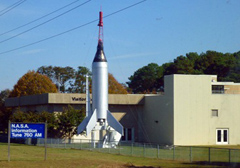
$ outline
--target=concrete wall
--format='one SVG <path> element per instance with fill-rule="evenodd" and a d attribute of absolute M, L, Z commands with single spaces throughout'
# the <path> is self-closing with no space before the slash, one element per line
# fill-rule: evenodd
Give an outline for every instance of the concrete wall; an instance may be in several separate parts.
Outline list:
<path fill-rule="evenodd" d="M 211 76 L 201 75 L 172 75 L 171 78 L 173 78 L 174 86 L 174 145 L 203 145 L 210 144 L 209 121 L 211 118 L 211 111 L 210 107 L 211 101 L 210 97 L 211 95 Z"/>
<path fill-rule="evenodd" d="M 240 86 L 238 85 L 224 85 L 225 93 L 226 94 L 240 94 Z"/>
<path fill-rule="evenodd" d="M 170 145 L 173 144 L 173 136 L 174 138 L 173 128 L 173 81 L 171 77 L 167 76 L 164 79 L 165 87 L 165 91 L 164 95 L 146 95 L 145 98 L 145 102 L 144 109 L 142 114 L 142 118 L 144 127 L 143 134 L 144 132 L 146 139 L 143 141 L 148 142 L 162 144 L 166 144 Z"/>
<path fill-rule="evenodd" d="M 6 99 L 5 104 L 8 107 L 24 106 L 28 106 L 40 104 L 48 104 L 48 93 L 45 94 L 35 95 L 34 95 L 19 97 L 14 98 L 10 98 Z"/>
<path fill-rule="evenodd" d="M 5 105 L 8 107 L 27 106 L 35 105 L 52 104 L 86 104 L 86 96 L 85 94 L 69 93 L 68 94 L 62 93 L 44 93 L 46 94 L 34 95 L 11 98 L 6 99 Z M 142 94 L 109 94 L 108 96 L 109 104 L 128 105 L 143 105 L 144 103 L 144 95 Z"/>

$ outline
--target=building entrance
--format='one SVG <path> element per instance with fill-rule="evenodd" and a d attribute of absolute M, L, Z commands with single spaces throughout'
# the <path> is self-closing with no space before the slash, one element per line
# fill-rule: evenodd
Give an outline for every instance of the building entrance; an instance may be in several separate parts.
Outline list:
<path fill-rule="evenodd" d="M 228 133 L 228 129 L 216 129 L 216 144 L 228 144 L 229 143 L 228 140 L 229 142 Z"/>

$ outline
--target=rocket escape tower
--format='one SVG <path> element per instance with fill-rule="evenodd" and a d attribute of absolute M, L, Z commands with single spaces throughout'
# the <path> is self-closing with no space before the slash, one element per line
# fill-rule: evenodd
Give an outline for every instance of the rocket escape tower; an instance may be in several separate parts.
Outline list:
<path fill-rule="evenodd" d="M 96 54 L 94 58 L 94 62 L 107 62 L 107 60 L 104 53 L 103 48 L 103 13 L 101 10 L 99 13 L 99 21 L 98 25 L 99 27 L 98 42 L 97 50 Z"/>
<path fill-rule="evenodd" d="M 99 13 L 99 25 L 98 23 L 99 29 L 98 42 L 102 41 L 103 44 L 103 19 L 102 15 L 103 17 L 103 13 L 101 10 Z"/>

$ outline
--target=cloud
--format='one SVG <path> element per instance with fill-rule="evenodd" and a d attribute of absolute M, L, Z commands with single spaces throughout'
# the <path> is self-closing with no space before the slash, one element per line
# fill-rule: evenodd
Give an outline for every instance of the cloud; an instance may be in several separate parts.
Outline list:
<path fill-rule="evenodd" d="M 20 54 L 24 55 L 27 55 L 39 53 L 45 50 L 43 49 L 35 49 L 31 50 L 25 51 Z"/>
<path fill-rule="evenodd" d="M 136 57 L 141 57 L 153 55 L 158 55 L 161 53 L 134 53 L 136 54 L 131 54 L 121 55 L 109 58 L 107 58 L 111 60 L 118 59 L 124 59 Z"/>

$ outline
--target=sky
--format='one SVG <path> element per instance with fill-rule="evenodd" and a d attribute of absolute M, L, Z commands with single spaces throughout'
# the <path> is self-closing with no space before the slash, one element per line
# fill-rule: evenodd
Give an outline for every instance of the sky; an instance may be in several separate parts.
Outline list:
<path fill-rule="evenodd" d="M 191 52 L 201 53 L 210 50 L 226 53 L 232 53 L 240 51 L 240 14 L 239 10 L 240 4 L 240 0 L 148 0 L 144 1 L 138 0 L 71 0 L 21 0 L 0 0 L 0 70 L 0 91 L 7 89 L 13 89 L 13 87 L 22 76 L 30 70 L 36 70 L 42 66 L 59 66 L 64 67 L 69 66 L 75 69 L 79 66 L 85 66 L 91 70 L 91 65 L 96 52 L 98 36 L 98 22 L 99 12 L 102 8 L 103 14 L 104 30 L 104 51 L 108 61 L 109 72 L 121 83 L 125 83 L 134 72 L 150 63 L 156 63 L 159 65 L 172 61 L 179 56 Z M 8 7 L 19 2 L 23 3 L 8 11 Z M 23 25 L 26 25 L 15 30 L 14 29 Z"/>

